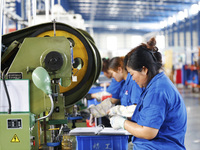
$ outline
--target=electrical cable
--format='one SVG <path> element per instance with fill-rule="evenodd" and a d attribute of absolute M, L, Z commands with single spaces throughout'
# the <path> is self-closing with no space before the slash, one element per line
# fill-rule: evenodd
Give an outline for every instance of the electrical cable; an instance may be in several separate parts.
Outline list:
<path fill-rule="evenodd" d="M 48 96 L 50 97 L 51 107 L 51 109 L 48 115 L 41 117 L 35 120 L 38 121 L 44 119 L 48 117 L 52 114 L 54 109 L 54 105 L 52 95 L 49 94 Z"/>
<path fill-rule="evenodd" d="M 59 139 L 59 135 L 60 137 L 63 127 L 63 126 L 62 124 L 58 134 L 55 139 L 58 141 Z"/>
<path fill-rule="evenodd" d="M 10 98 L 7 87 L 5 81 L 5 73 L 7 69 L 8 68 L 5 68 L 2 74 L 3 82 L 4 87 L 7 97 L 9 106 L 8 113 L 9 114 L 11 114 L 11 102 Z"/>

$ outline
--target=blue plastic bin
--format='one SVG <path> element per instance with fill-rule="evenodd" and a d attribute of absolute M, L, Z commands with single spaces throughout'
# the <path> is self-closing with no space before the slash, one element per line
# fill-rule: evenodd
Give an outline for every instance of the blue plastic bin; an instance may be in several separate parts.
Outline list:
<path fill-rule="evenodd" d="M 96 87 L 92 87 L 88 93 L 93 94 L 91 93 L 95 93 L 102 92 L 104 90 L 103 87 L 98 87 L 100 86 Z M 88 105 L 87 103 L 88 107 L 93 104 L 96 105 L 100 103 L 100 101 L 99 103 L 96 99 L 92 99 L 87 101 Z"/>
<path fill-rule="evenodd" d="M 87 105 L 88 107 L 93 104 L 96 105 L 101 103 L 99 102 L 95 99 L 92 99 L 87 101 Z"/>
<path fill-rule="evenodd" d="M 95 87 L 93 87 L 89 90 L 88 94 L 89 92 L 90 94 L 100 92 L 104 90 L 104 88 L 99 86 Z"/>
<path fill-rule="evenodd" d="M 76 150 L 127 150 L 128 148 L 128 136 L 126 135 L 105 135 L 107 136 L 101 135 L 97 135 L 99 136 L 76 136 L 77 143 Z"/>

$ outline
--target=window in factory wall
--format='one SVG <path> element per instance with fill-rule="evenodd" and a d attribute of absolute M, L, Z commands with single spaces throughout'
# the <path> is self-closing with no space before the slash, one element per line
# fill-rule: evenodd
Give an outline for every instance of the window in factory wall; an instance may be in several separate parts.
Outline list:
<path fill-rule="evenodd" d="M 117 37 L 113 36 L 108 36 L 107 39 L 107 50 L 117 50 Z"/>
<path fill-rule="evenodd" d="M 139 45 L 143 42 L 142 37 L 143 36 L 137 35 L 133 35 L 131 38 L 131 47 L 134 48 Z"/>

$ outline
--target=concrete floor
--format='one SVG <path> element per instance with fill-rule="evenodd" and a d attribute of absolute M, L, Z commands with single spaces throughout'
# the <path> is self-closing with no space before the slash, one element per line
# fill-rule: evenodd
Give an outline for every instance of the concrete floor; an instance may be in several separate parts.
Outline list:
<path fill-rule="evenodd" d="M 200 93 L 197 89 L 195 93 L 194 94 L 190 88 L 187 89 L 183 88 L 178 88 L 184 100 L 186 106 L 188 119 L 187 126 L 188 126 L 186 134 L 185 143 L 186 149 L 189 150 L 200 150 Z"/>

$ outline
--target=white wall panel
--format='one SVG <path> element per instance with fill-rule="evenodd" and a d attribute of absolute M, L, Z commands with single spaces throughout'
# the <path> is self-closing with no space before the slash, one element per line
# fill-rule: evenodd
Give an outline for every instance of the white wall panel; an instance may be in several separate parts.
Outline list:
<path fill-rule="evenodd" d="M 184 33 L 182 32 L 180 32 L 180 47 L 184 47 Z"/>
<path fill-rule="evenodd" d="M 191 49 L 191 36 L 189 31 L 187 32 L 186 33 L 186 47 L 189 49 Z"/>
<path fill-rule="evenodd" d="M 195 31 L 193 31 L 193 48 L 199 47 L 198 46 L 198 41 L 197 32 Z"/>
<path fill-rule="evenodd" d="M 174 33 L 174 46 L 178 46 L 178 33 Z"/>
<path fill-rule="evenodd" d="M 93 38 L 95 42 L 98 49 L 99 50 L 102 57 L 108 57 L 121 56 L 125 56 L 129 51 L 135 47 L 133 41 L 134 43 L 134 38 L 131 38 L 135 35 L 133 34 L 116 34 L 108 33 L 110 34 L 102 33 L 95 33 Z M 114 37 L 112 36 L 116 37 L 117 41 L 117 42 L 113 43 L 115 44 L 115 50 L 112 49 L 112 50 L 107 47 L 108 43 L 107 39 L 109 38 L 107 37 Z M 140 43 L 144 41 L 142 41 L 137 44 L 137 45 L 142 44 Z M 136 41 L 137 43 L 137 38 Z"/>

